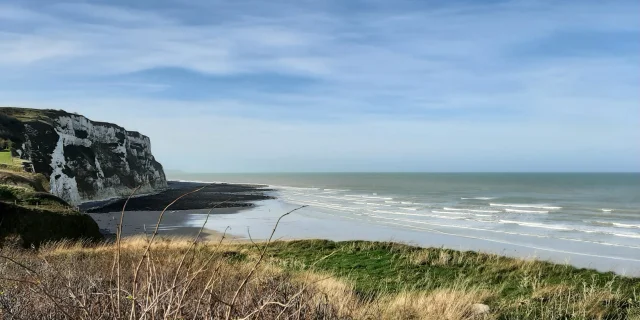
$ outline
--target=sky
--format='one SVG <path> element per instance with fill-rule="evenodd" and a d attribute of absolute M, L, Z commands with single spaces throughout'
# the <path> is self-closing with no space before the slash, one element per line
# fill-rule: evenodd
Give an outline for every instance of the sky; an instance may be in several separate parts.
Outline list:
<path fill-rule="evenodd" d="M 0 105 L 68 110 L 150 136 L 154 155 L 167 169 L 196 172 L 431 171 L 435 172 L 482 171 L 640 171 L 640 1 L 527 1 L 415 0 L 324 1 L 182 0 L 99 1 L 3 0 L 0 4 Z"/>

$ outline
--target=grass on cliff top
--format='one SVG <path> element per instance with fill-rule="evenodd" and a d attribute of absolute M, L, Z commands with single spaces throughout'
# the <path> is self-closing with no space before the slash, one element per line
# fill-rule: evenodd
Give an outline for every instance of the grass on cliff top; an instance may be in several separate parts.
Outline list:
<path fill-rule="evenodd" d="M 13 165 L 13 159 L 10 151 L 6 150 L 0 150 L 0 164 Z"/>
<path fill-rule="evenodd" d="M 10 248 L 0 248 L 0 255 L 10 257 L 32 270 L 26 271 L 15 263 L 0 259 L 0 270 L 14 279 L 32 279 L 34 283 L 13 281 L 0 278 L 0 313 L 37 318 L 60 313 L 61 308 L 70 315 L 66 318 L 89 319 L 129 318 L 134 309 L 138 317 L 169 319 L 213 318 L 218 319 L 428 319 L 466 320 L 487 319 L 640 319 L 639 280 L 561 265 L 475 253 L 432 248 L 425 249 L 398 244 L 359 241 L 339 242 L 312 240 L 271 243 L 263 260 L 260 253 L 264 244 L 196 243 L 186 239 L 157 239 L 147 252 L 148 237 L 123 240 L 119 264 L 115 264 L 116 246 L 111 244 L 88 247 L 72 242 L 46 246 L 38 251 L 14 251 Z M 474 314 L 474 304 L 487 304 L 492 311 L 484 315 Z M 120 266 L 120 285 L 117 285 L 116 265 Z"/>
<path fill-rule="evenodd" d="M 50 114 L 55 110 L 33 109 L 28 108 L 6 107 L 1 107 L 0 112 L 8 115 L 21 121 L 40 121 L 51 122 Z"/>
<path fill-rule="evenodd" d="M 359 297 L 372 298 L 405 292 L 428 292 L 460 289 L 487 292 L 484 302 L 494 310 L 497 319 L 627 319 L 633 315 L 640 319 L 640 279 L 617 276 L 612 273 L 603 273 L 592 270 L 534 260 L 513 259 L 496 255 L 473 252 L 466 252 L 437 248 L 422 248 L 393 243 L 368 242 L 362 241 L 336 242 L 321 240 L 305 240 L 273 243 L 268 252 L 274 264 L 290 270 L 323 272 L 334 275 L 352 284 L 354 291 Z"/>
<path fill-rule="evenodd" d="M 32 189 L 27 187 L 0 184 L 0 201 L 14 204 L 22 207 L 38 209 L 67 214 L 74 213 L 79 213 L 76 209 L 68 204 L 63 200 L 51 194 L 44 192 L 36 192 Z"/>

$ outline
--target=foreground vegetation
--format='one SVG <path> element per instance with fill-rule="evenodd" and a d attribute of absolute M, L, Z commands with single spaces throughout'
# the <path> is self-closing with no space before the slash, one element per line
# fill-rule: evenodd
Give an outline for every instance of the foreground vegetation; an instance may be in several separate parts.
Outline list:
<path fill-rule="evenodd" d="M 5 319 L 41 318 L 62 319 L 106 319 L 123 318 L 156 319 L 442 319 L 637 319 L 640 315 L 640 280 L 542 262 L 506 258 L 493 255 L 430 248 L 426 249 L 391 243 L 363 242 L 336 242 L 317 240 L 266 243 L 196 242 L 186 239 L 155 239 L 150 247 L 148 238 L 123 239 L 119 251 L 117 244 L 90 245 L 78 242 L 65 242 L 47 245 L 37 250 L 26 250 L 4 244 L 1 250 L 0 269 L 0 311 Z M 476 310 L 478 304 L 487 304 L 491 311 L 485 314 Z"/>
<path fill-rule="evenodd" d="M 36 247 L 43 243 L 65 239 L 72 239 L 99 240 L 103 239 L 98 226 L 89 216 L 81 213 L 63 200 L 48 192 L 48 182 L 43 175 L 7 170 L 0 170 L 0 240 L 9 237 L 17 237 L 20 241 L 20 245 L 24 247 Z"/>
<path fill-rule="evenodd" d="M 320 240 L 275 243 L 268 251 L 275 264 L 290 270 L 310 270 L 333 274 L 351 284 L 357 296 L 372 299 L 398 294 L 419 295 L 426 292 L 437 292 L 441 290 L 453 290 L 460 293 L 475 294 L 476 302 L 485 303 L 491 307 L 494 317 L 500 319 L 625 319 L 635 316 L 640 319 L 640 279 L 616 276 L 612 273 L 605 273 L 534 260 L 513 259 L 495 255 L 434 248 L 420 248 L 394 243 L 364 242 L 336 242 Z M 411 314 L 411 318 L 419 314 Z"/>
<path fill-rule="evenodd" d="M 13 165 L 13 159 L 9 150 L 0 150 L 0 164 L 11 165 Z"/>

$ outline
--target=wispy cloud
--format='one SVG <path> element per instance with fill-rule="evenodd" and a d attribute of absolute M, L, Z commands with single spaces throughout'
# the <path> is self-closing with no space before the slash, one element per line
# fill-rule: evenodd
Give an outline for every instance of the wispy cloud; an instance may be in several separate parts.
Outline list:
<path fill-rule="evenodd" d="M 464 147 L 487 159 L 483 166 L 469 164 L 469 170 L 499 170 L 507 155 L 498 155 L 496 147 L 476 147 L 482 138 L 522 158 L 533 157 L 540 163 L 552 163 L 560 150 L 577 159 L 595 150 L 606 150 L 613 156 L 583 165 L 582 170 L 638 170 L 631 160 L 640 155 L 639 147 L 630 142 L 640 137 L 638 108 L 640 77 L 637 39 L 640 33 L 636 15 L 640 5 L 633 1 L 603 2 L 498 1 L 489 3 L 454 1 L 444 3 L 372 1 L 361 5 L 339 1 L 303 2 L 269 1 L 191 1 L 183 2 L 163 1 L 144 3 L 115 2 L 93 3 L 9 2 L 0 6 L 0 89 L 0 102 L 27 106 L 68 108 L 116 122 L 128 122 L 95 106 L 98 105 L 147 115 L 149 126 L 132 121 L 133 129 L 145 128 L 159 146 L 170 139 L 164 131 L 156 129 L 158 123 L 176 118 L 178 113 L 196 114 L 178 128 L 190 135 L 188 121 L 219 121 L 225 118 L 257 127 L 257 133 L 300 151 L 267 150 L 236 135 L 229 143 L 211 142 L 231 156 L 223 170 L 245 171 L 259 166 L 249 160 L 236 161 L 240 153 L 232 143 L 276 156 L 298 157 L 303 164 L 317 154 L 300 146 L 306 142 L 332 149 L 345 161 L 344 170 L 358 169 L 352 163 L 365 157 L 393 157 L 387 162 L 401 167 L 403 153 L 419 161 L 442 156 L 443 168 L 433 165 L 434 170 L 463 170 L 463 163 L 446 168 Z M 350 137 L 347 144 L 330 139 L 331 130 Z M 210 154 L 201 150 L 199 169 L 204 171 Z M 294 133 L 268 129 L 294 125 Z M 224 130 L 207 128 L 207 135 L 224 135 Z M 516 170 L 527 170 L 527 165 L 509 164 Z M 410 168 L 429 170 L 429 164 Z M 430 148 L 443 142 L 450 147 Z M 146 111 L 159 108 L 162 112 L 150 114 Z"/>

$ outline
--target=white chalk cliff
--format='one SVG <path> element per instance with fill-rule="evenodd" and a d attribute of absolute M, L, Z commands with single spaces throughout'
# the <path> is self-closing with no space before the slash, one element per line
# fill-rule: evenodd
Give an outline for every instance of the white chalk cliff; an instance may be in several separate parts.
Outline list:
<path fill-rule="evenodd" d="M 15 143 L 14 152 L 22 158 L 33 162 L 35 170 L 49 178 L 52 193 L 74 204 L 86 201 L 125 196 L 131 193 L 134 188 L 139 187 L 141 193 L 152 192 L 166 187 L 166 178 L 161 164 L 156 161 L 151 152 L 151 143 L 148 137 L 136 132 L 131 132 L 114 124 L 91 121 L 83 116 L 55 110 L 41 110 L 10 108 L 0 108 L 0 113 L 12 120 L 18 120 L 23 126 L 13 124 L 5 126 L 4 131 L 0 120 L 0 138 L 3 132 Z M 21 127 L 24 132 L 17 132 Z"/>

